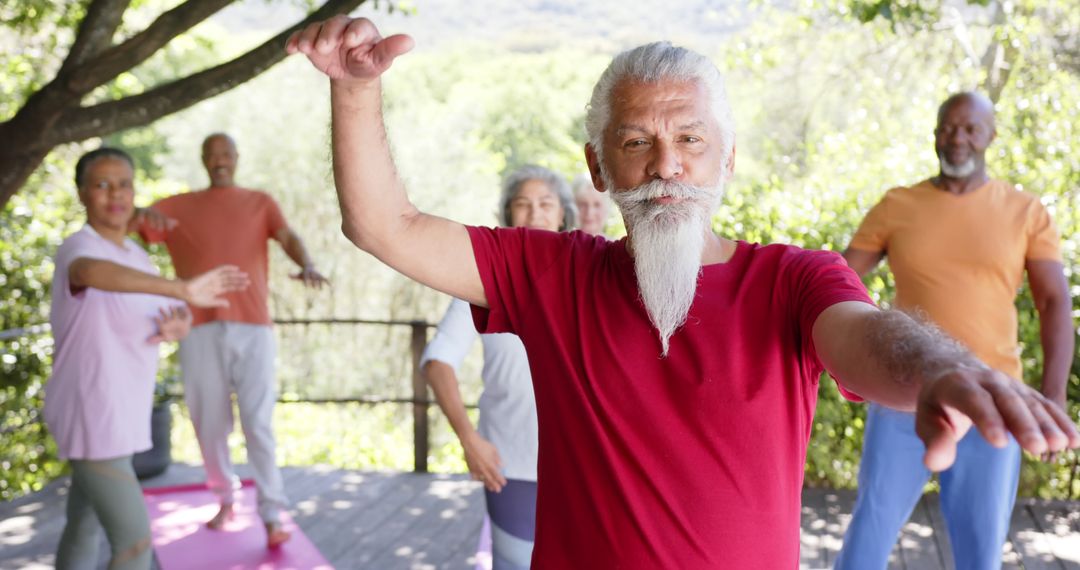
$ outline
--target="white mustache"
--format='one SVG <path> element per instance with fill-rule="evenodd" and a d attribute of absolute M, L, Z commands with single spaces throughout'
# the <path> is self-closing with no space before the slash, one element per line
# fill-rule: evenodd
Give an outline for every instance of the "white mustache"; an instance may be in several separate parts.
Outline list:
<path fill-rule="evenodd" d="M 630 190 L 617 190 L 618 201 L 628 204 L 636 204 L 662 198 L 669 198 L 683 200 L 695 200 L 707 197 L 708 192 L 694 186 L 671 180 L 656 179 Z"/>

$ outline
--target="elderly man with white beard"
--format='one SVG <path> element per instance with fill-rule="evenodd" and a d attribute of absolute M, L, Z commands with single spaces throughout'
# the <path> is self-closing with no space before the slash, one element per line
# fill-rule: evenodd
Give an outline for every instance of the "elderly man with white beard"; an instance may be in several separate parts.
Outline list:
<path fill-rule="evenodd" d="M 588 112 L 586 155 L 597 189 L 612 191 L 626 221 L 629 238 L 613 242 L 583 233 L 470 227 L 418 211 L 409 200 L 392 161 L 381 116 L 380 75 L 414 44 L 408 36 L 381 37 L 370 20 L 338 17 L 294 33 L 286 49 L 305 54 L 330 80 L 334 174 L 346 237 L 408 277 L 470 303 L 480 332 L 514 332 L 525 344 L 533 379 L 539 425 L 538 498 L 533 568 L 795 568 L 799 560 L 799 505 L 805 454 L 821 371 L 827 369 L 850 395 L 917 412 L 929 468 L 942 469 L 951 462 L 957 440 L 973 423 L 993 444 L 1004 445 L 1010 432 L 1033 453 L 1080 446 L 1080 435 L 1067 416 L 1039 394 L 989 369 L 952 341 L 901 314 L 874 308 L 857 277 L 836 254 L 726 240 L 712 232 L 708 222 L 734 165 L 734 133 L 721 75 L 705 57 L 666 43 L 649 44 L 619 55 L 598 81 Z"/>

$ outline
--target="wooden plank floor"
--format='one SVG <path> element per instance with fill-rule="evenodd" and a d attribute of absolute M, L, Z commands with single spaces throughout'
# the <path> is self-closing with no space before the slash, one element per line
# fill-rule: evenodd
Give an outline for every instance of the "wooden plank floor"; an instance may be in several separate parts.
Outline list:
<path fill-rule="evenodd" d="M 316 466 L 284 468 L 287 490 L 294 502 L 291 514 L 310 539 L 337 568 L 416 569 L 470 569 L 476 567 L 476 545 L 483 518 L 482 493 L 478 484 L 461 475 L 419 475 L 410 473 L 346 471 Z M 1080 570 L 1080 503 L 1054 502 L 1021 499 L 1015 509 L 1005 553 L 1004 569 Z M 56 544 L 63 526 L 66 481 L 57 481 L 35 494 L 0 505 L 0 570 L 51 568 Z M 855 497 L 854 492 L 810 489 L 803 493 L 802 526 L 802 569 L 831 568 L 841 544 Z M 890 568 L 909 570 L 952 569 L 951 554 L 936 496 L 924 497 L 906 525 L 891 558 Z M 174 464 L 164 476 L 146 482 L 147 486 L 163 486 L 199 482 L 202 478 L 201 467 Z M 107 548 L 103 540 L 98 568 L 104 568 Z M 243 465 L 238 474 L 247 475 Z"/>

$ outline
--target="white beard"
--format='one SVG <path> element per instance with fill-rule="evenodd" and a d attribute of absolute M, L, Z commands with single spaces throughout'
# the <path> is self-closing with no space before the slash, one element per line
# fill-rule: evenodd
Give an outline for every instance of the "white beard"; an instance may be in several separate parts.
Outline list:
<path fill-rule="evenodd" d="M 974 158 L 970 158 L 966 161 L 958 165 L 954 165 L 949 162 L 943 157 L 939 155 L 939 161 L 941 172 L 948 177 L 956 179 L 963 179 L 972 175 L 975 171 L 977 166 Z"/>
<path fill-rule="evenodd" d="M 667 356 L 671 337 L 685 322 L 696 293 L 706 232 L 711 231 L 710 220 L 723 194 L 723 182 L 710 187 L 696 187 L 672 181 L 655 180 L 631 190 L 612 191 L 612 197 L 622 213 L 629 232 L 640 296 L 661 343 L 663 357 Z M 663 196 L 683 199 L 678 203 L 660 204 L 650 201 Z M 610 192 L 614 185 L 604 179 Z"/>

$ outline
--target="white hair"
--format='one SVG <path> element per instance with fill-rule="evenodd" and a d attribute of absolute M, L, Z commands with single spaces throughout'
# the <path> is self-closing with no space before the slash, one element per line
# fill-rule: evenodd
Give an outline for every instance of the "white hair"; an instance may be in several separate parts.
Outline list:
<path fill-rule="evenodd" d="M 685 322 L 695 296 L 701 269 L 701 256 L 705 243 L 703 237 L 710 228 L 709 222 L 723 195 L 724 185 L 722 181 L 713 186 L 697 187 L 672 180 L 654 179 L 634 189 L 612 193 L 612 198 L 619 207 L 628 226 L 640 298 L 656 330 L 661 346 L 661 356 L 666 357 L 669 351 L 670 339 Z M 678 202 L 667 204 L 654 203 L 655 199 L 662 196 L 677 198 Z M 609 188 L 613 185 L 605 178 L 605 183 Z"/>
<path fill-rule="evenodd" d="M 657 83 L 661 81 L 699 82 L 706 89 L 714 115 L 721 133 L 720 147 L 726 164 L 734 148 L 734 122 L 722 75 L 712 62 L 702 55 L 688 49 L 674 46 L 668 41 L 647 44 L 618 54 L 603 73 L 595 86 L 586 111 L 585 126 L 590 145 L 597 156 L 603 171 L 603 141 L 611 116 L 611 100 L 614 89 L 623 81 L 630 80 L 648 83 Z"/>
<path fill-rule="evenodd" d="M 513 171 L 504 178 L 500 198 L 498 215 L 500 224 L 505 227 L 511 227 L 510 205 L 526 182 L 533 180 L 540 180 L 557 197 L 563 210 L 563 217 L 559 231 L 567 231 L 576 228 L 577 222 L 577 208 L 569 186 L 564 178 L 552 170 L 538 165 L 528 164 Z"/>
<path fill-rule="evenodd" d="M 575 176 L 571 183 L 572 192 L 575 197 L 580 193 L 588 191 L 596 191 L 592 178 L 587 174 L 582 173 Z"/>

